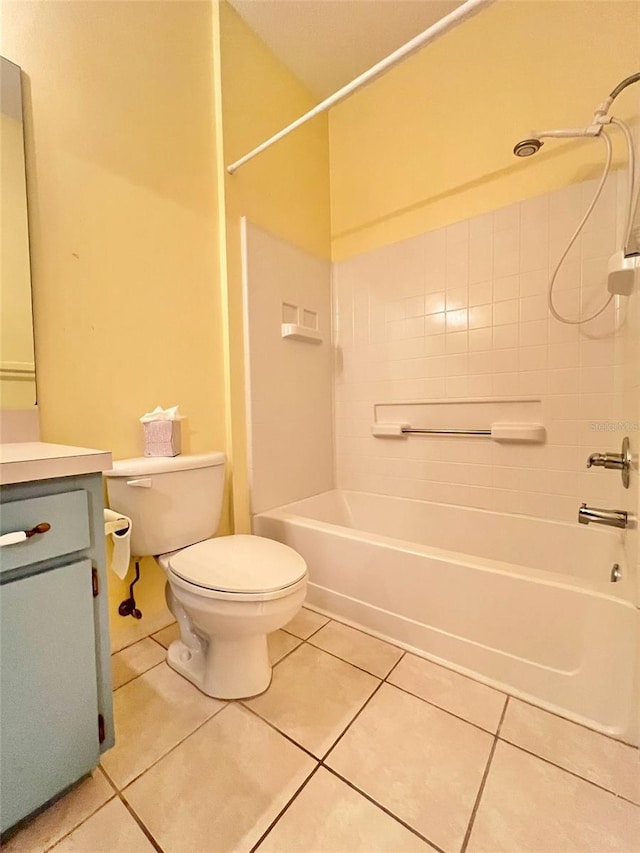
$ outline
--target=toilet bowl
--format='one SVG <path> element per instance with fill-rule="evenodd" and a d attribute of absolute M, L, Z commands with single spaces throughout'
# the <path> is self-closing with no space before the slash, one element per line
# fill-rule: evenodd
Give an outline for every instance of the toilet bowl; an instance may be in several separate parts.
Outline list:
<path fill-rule="evenodd" d="M 165 591 L 168 606 L 179 624 L 180 638 L 172 643 L 167 653 L 167 664 L 208 695 L 222 699 L 248 698 L 266 690 L 272 677 L 266 635 L 286 625 L 301 608 L 306 594 L 307 570 L 304 559 L 290 547 L 263 537 L 241 534 L 212 538 L 220 521 L 225 454 L 215 452 L 193 456 L 130 459 L 115 462 L 113 469 L 105 474 L 110 507 L 132 519 L 131 548 L 135 556 L 154 556 L 168 578 Z"/>
<path fill-rule="evenodd" d="M 208 695 L 223 699 L 245 698 L 264 692 L 272 679 L 268 655 L 267 635 L 288 623 L 300 609 L 306 595 L 307 569 L 303 558 L 292 549 L 272 540 L 250 535 L 235 535 L 209 540 L 157 558 L 167 576 L 166 594 L 168 606 L 178 621 L 181 637 L 170 645 L 167 658 L 169 665 Z"/>

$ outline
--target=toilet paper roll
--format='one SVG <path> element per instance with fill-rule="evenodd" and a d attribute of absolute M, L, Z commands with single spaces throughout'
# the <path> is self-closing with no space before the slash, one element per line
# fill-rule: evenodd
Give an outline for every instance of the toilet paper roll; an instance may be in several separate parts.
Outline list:
<path fill-rule="evenodd" d="M 110 564 L 111 568 L 119 578 L 124 579 L 128 570 L 131 555 L 130 542 L 132 523 L 130 518 L 109 509 L 104 509 L 104 522 L 105 536 L 110 538 L 113 545 Z"/>

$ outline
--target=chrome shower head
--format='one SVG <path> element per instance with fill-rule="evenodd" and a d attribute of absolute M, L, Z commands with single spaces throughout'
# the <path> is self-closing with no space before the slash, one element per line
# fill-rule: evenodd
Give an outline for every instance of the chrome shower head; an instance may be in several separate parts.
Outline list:
<path fill-rule="evenodd" d="M 528 157 L 538 152 L 544 143 L 539 138 L 532 137 L 520 141 L 514 146 L 513 153 L 519 157 Z"/>

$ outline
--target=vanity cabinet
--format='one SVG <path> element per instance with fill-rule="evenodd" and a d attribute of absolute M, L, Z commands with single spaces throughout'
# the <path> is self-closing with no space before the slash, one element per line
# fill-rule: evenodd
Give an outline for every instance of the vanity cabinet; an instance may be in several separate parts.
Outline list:
<path fill-rule="evenodd" d="M 42 522 L 51 526 L 46 532 L 0 548 L 0 829 L 5 831 L 80 780 L 98 764 L 100 753 L 114 744 L 111 690 L 102 478 L 99 472 L 0 486 L 0 534 L 31 529 Z"/>

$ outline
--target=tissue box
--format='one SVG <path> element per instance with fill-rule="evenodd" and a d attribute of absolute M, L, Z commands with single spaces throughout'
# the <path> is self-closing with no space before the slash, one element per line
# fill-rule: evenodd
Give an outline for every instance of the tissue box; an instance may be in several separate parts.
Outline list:
<path fill-rule="evenodd" d="M 177 420 L 164 420 L 152 421 L 143 423 L 144 455 L 148 457 L 172 457 L 181 454 L 181 421 Z"/>

